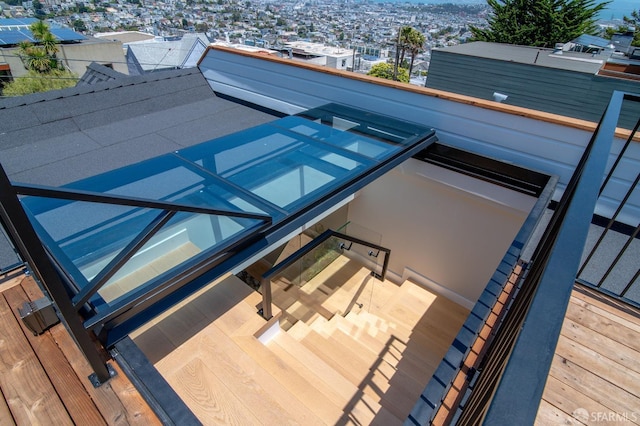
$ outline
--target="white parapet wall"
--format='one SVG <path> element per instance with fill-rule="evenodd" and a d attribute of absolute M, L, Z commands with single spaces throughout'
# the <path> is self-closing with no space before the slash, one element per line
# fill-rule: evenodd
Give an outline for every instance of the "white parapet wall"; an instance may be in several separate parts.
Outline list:
<path fill-rule="evenodd" d="M 215 91 L 288 114 L 292 114 L 327 103 L 338 103 L 430 126 L 436 129 L 438 137 L 442 143 L 497 159 L 558 176 L 560 180 L 554 199 L 558 200 L 597 124 L 561 116 L 414 86 L 287 60 L 240 52 L 224 48 L 213 48 L 206 51 L 199 65 L 204 76 Z M 598 203 L 596 213 L 610 218 L 640 166 L 640 143 L 634 142 Z M 640 194 L 630 199 L 618 220 L 636 226 L 640 218 Z M 624 132 L 619 132 L 614 147 L 611 162 L 624 144 Z"/>

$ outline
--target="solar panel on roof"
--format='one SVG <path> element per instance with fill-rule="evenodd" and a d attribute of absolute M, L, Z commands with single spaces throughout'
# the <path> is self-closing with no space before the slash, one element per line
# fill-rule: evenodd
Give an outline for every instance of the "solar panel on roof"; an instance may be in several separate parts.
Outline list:
<path fill-rule="evenodd" d="M 61 41 L 74 41 L 85 40 L 86 37 L 70 29 L 64 28 L 53 28 L 49 30 L 55 37 Z"/>
<path fill-rule="evenodd" d="M 0 45 L 14 45 L 24 41 L 29 41 L 34 42 L 35 40 L 30 31 L 26 29 L 14 30 L 0 31 Z M 50 29 L 51 33 L 61 42 L 86 40 L 86 37 L 67 28 L 54 28 Z"/>
<path fill-rule="evenodd" d="M 16 31 L 2 31 L 0 34 L 0 45 L 14 45 L 24 41 L 33 41 L 32 37 L 24 32 Z"/>
<path fill-rule="evenodd" d="M 24 18 L 20 19 L 16 18 L 8 18 L 4 19 L 0 19 L 0 27 L 7 26 L 18 26 L 27 27 L 37 21 L 37 19 L 33 18 Z"/>

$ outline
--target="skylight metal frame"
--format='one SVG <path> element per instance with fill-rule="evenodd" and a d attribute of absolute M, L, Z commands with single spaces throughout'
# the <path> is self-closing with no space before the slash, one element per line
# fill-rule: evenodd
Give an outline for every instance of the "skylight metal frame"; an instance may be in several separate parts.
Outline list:
<path fill-rule="evenodd" d="M 436 141 L 435 131 L 430 128 L 349 108 L 334 105 L 341 114 L 380 119 L 381 127 L 389 120 L 398 128 L 404 124 L 413 132 L 405 133 L 403 141 L 385 139 L 385 134 L 398 138 L 401 131 L 379 134 L 378 139 L 386 143 L 388 151 L 380 158 L 370 158 L 366 154 L 320 140 L 269 123 L 256 128 L 271 126 L 275 134 L 290 133 L 305 147 L 316 147 L 329 155 L 348 160 L 347 163 L 332 163 L 327 159 L 303 157 L 301 161 L 312 160 L 320 173 L 323 167 L 338 167 L 352 161 L 354 165 L 340 173 L 336 169 L 327 182 L 321 181 L 310 187 L 299 188 L 303 201 L 280 206 L 262 198 L 250 188 L 207 170 L 206 163 L 198 164 L 185 157 L 184 153 L 198 149 L 193 147 L 142 162 L 121 171 L 110 172 L 61 188 L 27 184 L 11 184 L 5 176 L 6 197 L 2 200 L 17 214 L 19 225 L 14 227 L 11 214 L 2 216 L 3 220 L 9 220 L 9 228 L 20 241 L 19 246 L 35 275 L 58 307 L 69 329 L 96 373 L 95 384 L 100 384 L 109 378 L 109 369 L 104 365 L 90 335 L 95 334 L 106 349 L 138 326 L 221 275 L 318 217 L 377 178 Z M 74 202 L 86 202 L 130 207 L 134 208 L 122 214 L 124 226 L 139 225 L 139 219 L 148 219 L 148 212 L 142 213 L 140 209 L 158 210 L 154 217 L 121 248 L 122 239 L 118 240 L 117 252 L 99 272 L 89 280 L 83 274 L 38 220 L 37 216 Z M 178 213 L 202 214 L 247 221 L 230 229 L 229 233 L 195 255 L 119 296 L 114 301 L 101 303 L 94 296 L 106 282 Z M 166 179 L 165 172 L 183 173 L 182 168 L 193 173 L 195 177 L 185 174 L 185 181 L 194 180 L 189 191 L 179 189 L 171 197 L 190 197 L 194 188 L 209 188 L 213 185 L 223 191 L 215 199 L 241 209 L 243 205 L 252 206 L 260 212 L 213 208 L 176 201 L 147 199 L 129 194 L 149 185 L 148 178 Z M 100 235 L 109 230 L 110 213 L 90 226 Z M 72 234 L 60 236 L 74 245 L 81 234 L 71 225 Z M 367 143 L 367 132 L 360 132 L 360 141 Z M 127 195 L 116 194 L 121 188 Z M 236 162 L 223 150 L 232 163 Z M 30 196 L 20 201 L 18 196 Z M 244 201 L 238 206 L 235 199 Z"/>

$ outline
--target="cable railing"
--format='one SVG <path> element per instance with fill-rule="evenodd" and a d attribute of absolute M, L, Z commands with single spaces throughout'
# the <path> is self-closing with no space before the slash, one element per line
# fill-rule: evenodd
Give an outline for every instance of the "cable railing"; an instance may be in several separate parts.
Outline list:
<path fill-rule="evenodd" d="M 637 190 L 640 179 L 639 171 L 634 180 L 629 185 L 622 199 L 609 219 L 604 219 L 592 227 L 592 235 L 595 243 L 587 245 L 583 258 L 582 264 L 578 272 L 577 281 L 584 285 L 594 288 L 599 291 L 636 307 L 640 307 L 640 265 L 638 261 L 640 254 L 640 221 L 636 226 L 621 224 L 618 219 L 629 205 L 631 200 L 637 199 L 640 195 Z M 625 156 L 637 135 L 640 127 L 639 119 L 634 128 L 627 139 L 601 186 L 599 192 L 600 197 L 613 183 L 612 176 L 623 164 Z M 620 181 L 615 184 L 620 185 Z"/>
<path fill-rule="evenodd" d="M 596 203 L 615 169 L 615 163 L 606 178 L 605 171 L 623 101 L 640 102 L 640 96 L 621 92 L 614 92 L 608 107 L 589 143 L 538 245 L 516 295 L 498 327 L 490 346 L 478 364 L 477 373 L 459 409 L 457 423 L 463 425 L 488 424 L 533 424 L 549 370 L 571 292 L 580 268 L 583 249 L 587 240 Z M 628 293 L 638 273 L 623 289 Z M 638 126 L 629 138 L 630 144 Z M 636 232 L 630 235 L 631 240 L 637 236 Z M 621 252 L 628 249 L 626 244 Z"/>

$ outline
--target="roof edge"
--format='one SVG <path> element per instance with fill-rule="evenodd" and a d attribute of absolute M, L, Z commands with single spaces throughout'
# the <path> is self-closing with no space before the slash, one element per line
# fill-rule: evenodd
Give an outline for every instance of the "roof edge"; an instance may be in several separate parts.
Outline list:
<path fill-rule="evenodd" d="M 527 108 L 515 106 L 435 89 L 374 77 L 349 71 L 332 69 L 328 67 L 300 62 L 274 56 L 239 50 L 223 46 L 209 45 L 198 62 L 198 67 L 210 50 L 216 50 L 238 55 L 277 63 L 288 66 L 292 66 L 342 77 L 420 94 L 436 98 L 442 99 L 509 114 L 587 131 L 593 134 L 598 123 Z M 627 139 L 632 134 L 629 129 L 618 128 L 615 134 L 617 138 Z M 640 142 L 640 135 L 633 139 Z"/>

